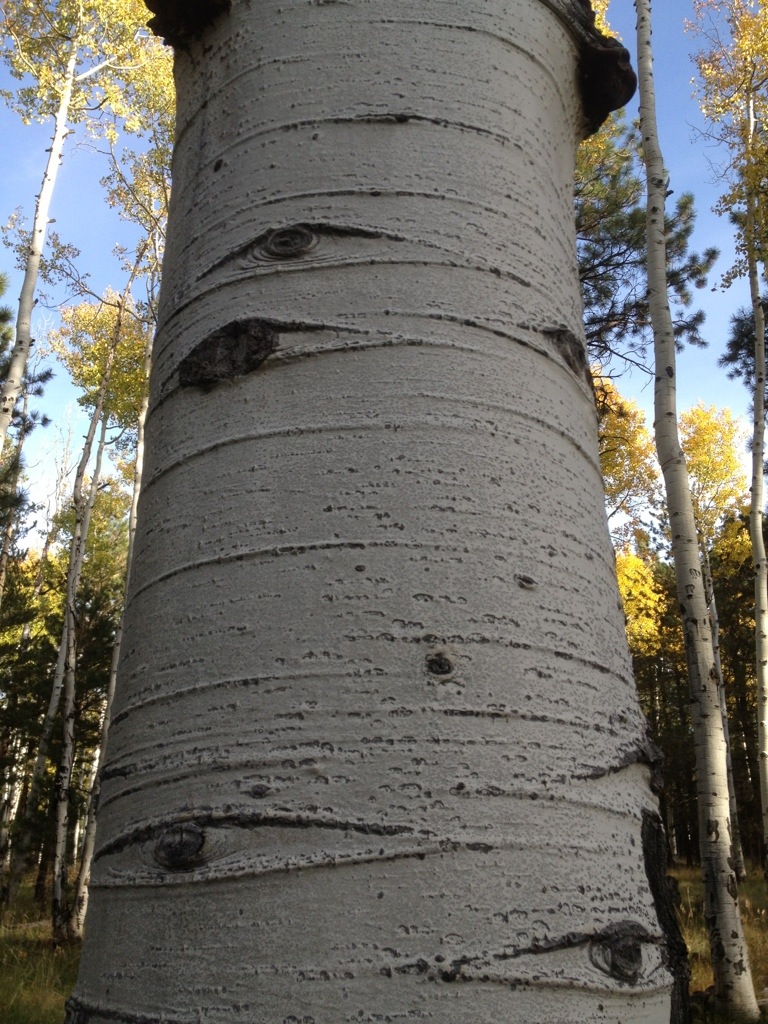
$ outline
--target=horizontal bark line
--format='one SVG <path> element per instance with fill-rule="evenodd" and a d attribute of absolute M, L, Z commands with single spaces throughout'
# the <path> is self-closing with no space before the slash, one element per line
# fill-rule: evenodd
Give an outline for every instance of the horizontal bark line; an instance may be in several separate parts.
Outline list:
<path fill-rule="evenodd" d="M 504 277 L 525 288 L 532 288 L 532 281 L 488 259 L 473 258 L 466 248 L 455 245 L 450 247 L 441 239 L 430 240 L 420 235 L 408 235 L 389 227 L 309 220 L 297 223 L 289 221 L 270 228 L 221 257 L 209 267 L 198 273 L 196 283 L 228 267 L 241 274 L 280 273 L 307 270 L 333 269 L 355 263 L 371 266 L 386 264 L 451 267 L 458 267 L 492 273 L 497 277 Z M 442 255 L 443 259 L 413 259 L 406 250 L 400 256 L 396 250 L 377 253 L 374 247 L 332 258 L 333 254 L 318 250 L 323 239 L 330 239 L 338 247 L 341 239 L 383 240 L 401 244 L 409 249 L 426 250 Z M 290 237 L 291 233 L 304 235 L 292 252 L 287 245 L 282 253 L 271 248 L 270 243 L 284 234 Z"/>
<path fill-rule="evenodd" d="M 150 1015 L 143 1013 L 135 1013 L 126 1009 L 109 1009 L 87 1001 L 77 996 L 70 996 L 65 1006 L 66 1015 L 65 1024 L 196 1024 L 195 1017 L 191 1016 L 180 1017 L 170 1016 L 164 1012 L 159 1016 L 156 1012 Z"/>
<path fill-rule="evenodd" d="M 252 198 L 249 208 L 252 219 L 255 214 L 277 207 L 291 211 L 283 215 L 284 224 L 289 225 L 297 219 L 303 221 L 317 217 L 317 207 L 344 199 L 352 200 L 345 211 L 329 211 L 328 215 L 354 221 L 360 231 L 369 233 L 367 237 L 377 237 L 426 246 L 446 252 L 453 252 L 444 239 L 458 242 L 456 229 L 448 227 L 447 211 L 455 211 L 462 223 L 468 221 L 472 226 L 478 219 L 478 213 L 487 215 L 490 219 L 489 229 L 481 232 L 480 238 L 484 240 L 491 229 L 498 240 L 493 250 L 496 257 L 504 250 L 503 235 L 494 225 L 508 226 L 510 235 L 518 228 L 519 212 L 515 214 L 504 209 L 501 203 L 506 200 L 512 203 L 512 193 L 504 193 L 498 197 L 497 206 L 482 202 L 477 197 L 437 191 L 427 192 L 412 188 L 390 188 L 372 185 L 352 188 L 327 188 L 316 190 L 287 191 L 278 195 L 266 194 Z M 403 235 L 403 215 L 397 216 L 389 209 L 390 222 L 383 218 L 384 209 L 388 209 L 393 200 L 411 200 L 429 209 L 429 201 L 435 201 L 443 215 L 442 219 L 427 217 L 416 235 Z M 467 234 L 471 227 L 465 224 L 460 238 L 465 244 L 455 250 L 463 259 L 467 259 Z M 248 240 L 235 242 L 235 253 L 248 248 Z M 228 245 L 232 226 L 230 232 L 222 234 L 219 247 Z M 228 257 L 226 252 L 214 262 L 213 266 L 221 265 Z M 262 231 L 272 225 L 265 221 L 256 231 Z M 376 220 L 370 218 L 383 205 Z M 533 283 L 522 279 L 526 288 Z M 370 200 L 382 200 L 381 204 L 375 202 L 371 204 Z M 475 231 L 482 231 L 476 224 Z"/>
<path fill-rule="evenodd" d="M 204 569 L 211 566 L 225 565 L 257 559 L 277 559 L 285 556 L 292 557 L 314 552 L 337 551 L 369 551 L 377 548 L 448 553 L 470 554 L 473 549 L 472 545 L 419 541 L 380 540 L 367 538 L 358 540 L 308 541 L 282 545 L 276 544 L 218 555 L 177 566 L 138 585 L 132 591 L 132 600 L 151 588 L 179 575 Z M 348 639 L 374 638 L 365 632 Z M 579 657 L 564 651 L 560 656 L 569 659 Z M 394 635 L 375 634 L 380 638 L 397 639 Z M 474 642 L 491 642 L 490 637 L 484 636 Z M 469 642 L 465 636 L 462 642 Z"/>
<path fill-rule="evenodd" d="M 193 459 L 203 458 L 215 452 L 233 445 L 261 442 L 267 439 L 329 434 L 346 434 L 386 432 L 394 427 L 399 430 L 411 428 L 423 431 L 425 427 L 451 433 L 466 432 L 466 424 L 454 422 L 455 416 L 437 424 L 426 416 L 420 421 L 405 420 L 402 415 L 399 420 L 376 423 L 360 420 L 354 423 L 312 424 L 278 427 L 268 430 L 250 431 L 246 434 L 234 435 L 181 454 L 176 460 L 167 462 L 148 479 L 143 489 L 143 494 L 166 475 L 181 467 L 186 468 Z M 577 438 L 548 420 L 513 408 L 495 407 L 491 403 L 481 406 L 471 400 L 466 400 L 467 407 L 493 410 L 543 429 L 548 434 L 558 436 L 577 452 L 583 465 L 599 473 L 599 463 L 581 444 Z M 497 424 L 493 430 L 489 425 L 487 430 L 494 435 L 500 433 Z M 460 400 L 451 398 L 446 404 L 461 404 Z M 169 399 L 176 391 L 168 394 L 162 401 Z M 429 396 L 419 396 L 426 401 Z M 348 352 L 357 351 L 349 347 Z M 160 403 L 151 412 L 156 411 Z"/>
<path fill-rule="evenodd" d="M 116 725 L 132 714 L 150 707 L 168 703 L 172 705 L 187 697 L 211 693 L 219 689 L 234 687 L 255 687 L 265 684 L 322 678 L 322 674 L 329 682 L 338 683 L 342 678 L 353 679 L 359 676 L 330 669 L 325 673 L 307 673 L 301 676 L 294 673 L 282 675 L 270 674 L 254 676 L 230 677 L 205 681 L 195 685 L 176 688 L 172 692 L 154 693 L 121 709 L 111 720 L 110 725 Z M 515 712 L 511 709 L 499 709 L 487 710 L 446 708 L 437 704 L 431 707 L 427 705 L 415 706 L 411 709 L 414 713 L 428 711 L 450 716 L 463 714 L 473 717 L 481 717 L 498 720 L 508 718 L 527 721 L 550 721 L 566 725 L 576 723 L 528 712 Z M 596 692 L 597 688 L 584 681 L 575 681 L 578 685 Z M 601 673 L 617 676 L 614 670 L 600 665 Z M 530 651 L 536 648 L 532 645 L 519 645 Z M 395 717 L 402 717 L 403 708 L 398 708 Z M 628 680 L 621 678 L 621 683 L 628 684 Z M 582 664 L 588 664 L 585 659 L 581 659 Z"/>
<path fill-rule="evenodd" d="M 427 842 L 412 848 L 322 852 L 313 853 L 312 858 L 286 855 L 283 860 L 276 860 L 272 863 L 256 863 L 254 859 L 231 862 L 222 867 L 214 866 L 207 870 L 197 870 L 194 875 L 190 872 L 142 874 L 130 869 L 122 871 L 110 867 L 109 873 L 92 879 L 90 885 L 95 889 L 103 890 L 138 887 L 161 888 L 192 883 L 216 883 L 241 878 L 260 878 L 289 872 L 344 868 L 412 860 L 425 861 L 430 857 L 439 856 L 449 851 L 488 852 L 498 848 L 486 843 L 453 841 L 450 846 Z"/>
<path fill-rule="evenodd" d="M 378 325 L 363 327 L 341 321 L 332 322 L 275 318 L 266 312 L 257 317 L 265 324 L 273 328 L 278 335 L 326 332 L 340 337 L 351 336 L 362 339 L 361 345 L 365 347 L 409 347 L 486 354 L 482 344 L 472 345 L 463 340 L 459 343 L 420 333 Z M 413 321 L 421 325 L 426 322 L 432 324 L 448 323 L 463 328 L 467 328 L 505 340 L 530 350 L 538 356 L 563 366 L 563 362 L 551 340 L 552 335 L 560 332 L 565 327 L 519 322 L 502 327 L 493 322 L 485 322 L 472 317 L 443 312 L 385 309 L 382 314 L 388 324 L 399 319 Z M 176 305 L 171 316 L 161 325 L 164 333 L 172 331 L 173 325 L 188 309 L 206 298 L 207 292 Z M 531 335 L 540 335 L 547 339 L 546 345 L 538 343 Z M 337 351 L 346 351 L 347 347 L 341 346 Z M 163 386 L 170 378 L 169 374 L 163 382 Z"/>
<path fill-rule="evenodd" d="M 406 343 L 442 342 L 443 323 L 471 329 L 527 347 L 545 358 L 553 358 L 552 345 L 542 346 L 531 339 L 530 332 L 554 333 L 556 328 L 541 320 L 546 299 L 545 290 L 559 288 L 559 282 L 545 282 L 535 266 L 504 267 L 495 257 L 482 266 L 447 256 L 444 262 L 417 257 L 363 254 L 333 259 L 306 259 L 291 266 L 240 265 L 207 277 L 195 289 L 178 286 L 172 312 L 161 313 L 159 360 L 164 378 L 174 369 L 164 350 L 181 331 L 188 335 L 219 328 L 232 309 L 239 307 L 248 316 L 295 332 L 327 330 L 334 333 Z M 372 268 L 379 274 L 378 289 L 351 306 L 348 299 L 370 285 Z M 574 309 L 563 308 L 559 316 L 569 319 L 573 334 L 583 338 L 583 328 Z M 492 300 L 500 282 L 507 287 L 500 300 Z M 258 285 L 258 293 L 248 291 Z"/>
<path fill-rule="evenodd" d="M 216 292 L 224 285 L 238 282 L 247 278 L 257 278 L 268 275 L 301 274 L 338 270 L 352 266 L 377 267 L 422 267 L 460 269 L 481 273 L 491 273 L 494 277 L 512 282 L 524 288 L 533 288 L 532 282 L 515 272 L 496 263 L 486 262 L 482 263 L 474 262 L 467 257 L 449 250 L 443 259 L 418 259 L 406 254 L 400 257 L 395 254 L 374 256 L 368 253 L 352 254 L 335 258 L 297 257 L 288 262 L 273 266 L 254 262 L 235 265 L 238 257 L 224 258 L 214 267 L 200 273 L 196 280 L 201 283 L 218 271 L 228 268 L 228 275 L 221 274 L 217 280 L 207 283 L 207 291 Z M 196 299 L 206 295 L 206 289 L 200 287 L 195 290 Z M 435 244 L 424 248 L 438 248 Z"/>
<path fill-rule="evenodd" d="M 613 807 L 604 789 L 585 786 L 574 788 L 574 783 L 598 782 L 610 774 L 633 772 L 639 767 L 645 771 L 648 761 L 642 756 L 625 756 L 621 762 L 602 771 L 540 781 L 533 780 L 527 788 L 504 789 L 490 784 L 473 789 L 460 782 L 445 791 L 431 790 L 427 797 L 422 793 L 406 797 L 400 792 L 391 798 L 418 804 L 424 800 L 438 800 L 439 810 L 431 807 L 421 814 L 421 827 L 382 821 L 367 822 L 308 814 L 305 806 L 293 811 L 284 805 L 262 811 L 253 810 L 253 800 L 269 803 L 268 797 L 258 796 L 234 811 L 231 802 L 218 809 L 185 810 L 172 819 L 154 819 L 133 825 L 118 837 L 99 849 L 97 857 L 103 857 L 150 838 L 167 826 L 189 823 L 199 826 L 284 829 L 288 828 L 329 830 L 385 838 L 414 837 L 443 843 L 442 850 L 465 848 L 486 852 L 502 849 L 524 849 L 536 844 L 519 839 L 513 823 L 479 824 L 467 815 L 469 805 L 477 801 L 485 803 L 490 811 L 495 802 L 531 806 L 539 801 L 561 812 L 570 812 L 580 808 L 594 816 L 598 812 L 610 818 L 626 819 L 627 810 Z M 145 781 L 143 785 L 117 791 L 109 795 L 106 806 L 168 784 L 169 780 L 155 775 Z M 461 804 L 464 808 L 465 823 L 446 832 L 447 823 Z M 183 781 L 196 773 L 191 771 L 173 777 L 170 782 Z M 475 837 L 469 841 L 460 834 L 469 832 Z M 573 848 L 575 840 L 571 836 L 566 845 Z M 548 811 L 531 810 L 535 817 Z M 231 773 L 236 774 L 238 766 L 234 766 Z M 380 853 L 383 857 L 388 851 L 381 849 Z M 402 805 L 396 807 L 403 814 Z"/>
<path fill-rule="evenodd" d="M 430 853 L 469 851 L 475 853 L 491 853 L 502 850 L 520 850 L 541 845 L 520 837 L 514 823 L 486 825 L 478 835 L 477 825 L 469 823 L 457 828 L 459 835 L 445 834 L 443 821 L 437 820 L 434 827 L 404 823 L 357 820 L 317 814 L 318 808 L 302 808 L 298 810 L 282 807 L 258 812 L 247 806 L 236 809 L 228 804 L 219 809 L 202 808 L 169 817 L 158 817 L 130 827 L 101 845 L 95 852 L 94 863 L 134 846 L 160 838 L 167 829 L 190 824 L 201 831 L 234 828 L 248 832 L 262 829 L 312 831 L 352 834 L 375 839 L 402 839 L 422 841 L 432 845 L 428 848 L 378 848 L 378 856 L 371 859 L 411 856 L 423 857 Z M 568 811 L 575 807 L 589 807 L 593 813 L 597 807 L 593 802 L 547 792 L 549 801 Z M 498 793 L 497 797 L 528 803 L 541 795 L 533 789 Z M 627 812 L 607 804 L 597 808 L 606 815 L 624 820 Z M 321 858 L 344 856 L 344 850 L 314 849 Z M 543 847 L 553 852 L 561 848 L 562 841 L 547 840 Z M 212 863 L 232 853 L 220 849 L 209 854 Z M 463 802 L 477 795 L 465 790 L 454 795 Z M 614 769 L 622 772 L 640 762 L 634 761 Z M 195 862 L 190 870 L 198 870 L 206 865 L 203 859 Z M 278 858 L 289 850 L 277 846 Z M 489 795 L 485 791 L 480 798 L 487 801 Z M 473 838 L 462 837 L 461 832 L 470 833 Z M 357 856 L 361 850 L 352 850 Z"/>
<path fill-rule="evenodd" d="M 548 777 L 545 784 L 539 780 L 539 786 L 515 787 L 490 785 L 471 788 L 461 783 L 454 795 L 460 795 L 462 799 L 497 797 L 516 799 L 538 799 L 543 795 L 551 796 L 550 786 L 567 786 L 574 782 L 598 780 L 638 764 L 657 770 L 660 763 L 659 753 L 654 745 L 639 741 L 627 745 L 615 752 L 617 760 L 601 764 L 574 765 L 568 773 Z M 195 775 L 225 773 L 235 775 L 247 771 L 265 771 L 264 761 L 254 756 L 236 759 L 229 755 L 224 763 L 208 763 L 203 770 L 197 762 L 187 765 L 176 755 L 167 754 L 165 758 L 152 760 L 145 764 L 137 760 L 125 765 L 123 759 L 115 759 L 100 777 L 105 783 L 117 779 L 130 779 L 135 776 L 142 778 L 142 782 L 121 790 L 109 799 L 124 798 L 154 787 L 160 782 L 167 784 L 183 781 Z M 533 713 L 501 714 L 493 712 L 485 715 L 472 714 L 467 717 L 529 722 L 576 728 L 616 736 L 620 734 L 598 723 L 576 722 Z M 390 737 L 392 744 L 415 746 L 415 737 Z M 424 711 L 451 716 L 454 712 L 437 708 L 425 708 Z M 376 746 L 375 740 L 365 736 L 360 741 L 361 746 Z M 294 747 L 282 748 L 282 760 L 287 760 Z M 433 738 L 426 741 L 430 745 L 442 745 L 445 741 Z M 567 802 L 580 802 L 574 793 L 572 800 Z M 339 742 L 338 751 L 344 750 L 344 744 Z M 378 737 L 379 743 L 387 743 L 383 737 Z M 303 747 L 317 746 L 311 741 Z M 421 792 L 415 799 L 423 799 Z M 209 733 L 204 733 L 205 738 L 210 739 Z"/>
<path fill-rule="evenodd" d="M 528 42 L 521 44 L 519 37 L 502 31 L 469 24 L 458 24 L 412 18 L 406 19 L 383 18 L 369 20 L 366 25 L 369 36 L 376 41 L 375 29 L 380 26 L 408 29 L 424 28 L 430 43 L 430 53 L 434 48 L 435 30 L 445 30 L 450 40 L 456 33 L 467 33 L 489 39 L 504 51 L 514 50 L 516 55 L 529 65 L 535 65 L 559 98 L 564 109 L 569 106 L 564 83 L 553 73 L 548 61 L 532 51 Z M 243 79 L 259 75 L 274 68 L 277 73 L 285 68 L 303 70 L 302 65 L 309 66 L 313 75 L 323 73 L 312 56 L 304 57 L 291 53 L 278 55 L 267 60 L 256 59 L 247 70 L 217 81 L 208 100 L 180 125 L 177 134 L 177 143 L 183 142 L 195 123 L 195 115 L 207 108 L 211 100 L 221 102 L 221 95 L 243 87 Z M 350 122 L 375 120 L 375 115 L 340 116 L 317 119 L 318 124 L 324 121 Z M 465 77 L 459 76 L 453 90 L 460 103 L 465 94 L 462 82 L 476 84 L 469 67 Z M 448 119 L 421 114 L 421 119 L 443 125 Z M 396 120 L 402 114 L 397 111 L 380 115 L 380 120 Z M 560 15 L 560 19 L 573 35 L 573 21 Z M 456 126 L 475 131 L 481 130 L 479 126 L 461 124 Z M 508 117 L 520 118 L 520 111 L 509 111 Z M 450 109 L 451 103 L 443 99 L 442 109 Z M 258 97 L 260 89 L 250 86 L 252 94 Z M 454 42 L 454 47 L 459 47 L 461 39 Z M 312 121 L 304 122 L 311 127 L 316 123 Z M 432 69 L 427 69 L 427 80 Z M 551 0 L 542 0 L 549 6 Z M 360 59 L 362 54 L 352 54 Z"/>

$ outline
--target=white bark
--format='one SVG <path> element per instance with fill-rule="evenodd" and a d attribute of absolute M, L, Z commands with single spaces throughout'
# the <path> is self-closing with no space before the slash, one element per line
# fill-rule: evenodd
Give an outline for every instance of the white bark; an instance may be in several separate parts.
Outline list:
<path fill-rule="evenodd" d="M 641 129 L 647 176 L 647 255 L 649 303 L 654 336 L 656 373 L 655 398 L 655 426 L 657 453 L 664 478 L 672 538 L 672 547 L 691 692 L 691 710 L 696 754 L 699 837 L 704 884 L 705 916 L 708 926 L 716 998 L 735 1020 L 758 1020 L 759 1014 L 749 969 L 749 959 L 739 911 L 736 880 L 732 864 L 729 799 L 726 762 L 726 745 L 722 725 L 718 681 L 707 605 L 700 564 L 698 539 L 686 466 L 677 431 L 675 343 L 667 289 L 664 214 L 668 178 L 658 140 L 651 40 L 651 0 L 636 0 Z"/>
<path fill-rule="evenodd" d="M 731 828 L 731 846 L 734 871 L 738 883 L 745 880 L 747 875 L 742 846 L 732 760 L 730 733 L 725 687 L 721 657 L 719 619 L 706 537 L 701 540 L 701 559 L 704 589 L 712 640 L 714 663 L 717 681 L 722 726 L 726 752 L 726 767 L 729 798 L 729 809 Z"/>
<path fill-rule="evenodd" d="M 67 926 L 67 933 L 71 939 L 82 939 L 87 908 L 93 855 L 95 850 L 96 816 L 100 792 L 99 769 L 104 760 L 117 678 L 117 672 L 122 644 L 123 620 L 122 615 L 116 630 L 98 752 L 95 760 L 93 781 L 89 794 L 81 857 L 73 893 Z M 126 591 L 129 582 L 136 528 L 138 500 L 141 492 L 145 443 L 144 439 L 148 400 L 148 393 L 142 404 L 138 419 L 136 458 L 131 506 L 129 514 L 126 568 Z M 145 362 L 146 376 L 148 380 L 151 361 L 151 352 L 148 347 Z"/>
<path fill-rule="evenodd" d="M 753 408 L 752 467 L 750 515 L 749 519 L 754 571 L 755 616 L 755 654 L 758 716 L 758 756 L 763 848 L 768 855 L 768 567 L 763 530 L 765 499 L 764 469 L 765 453 L 765 398 L 766 376 L 765 339 L 765 315 L 761 299 L 755 237 L 756 199 L 750 186 L 747 190 L 747 205 L 746 244 L 751 303 L 753 311 L 755 335 L 754 359 L 755 363 Z M 749 143 L 748 163 L 751 164 L 754 127 L 753 98 L 748 97 L 749 129 Z M 763 869 L 768 871 L 768 856 Z"/>
<path fill-rule="evenodd" d="M 7 375 L 0 396 L 0 450 L 2 450 L 11 423 L 16 402 L 22 391 L 24 376 L 32 346 L 31 321 L 49 218 L 50 205 L 68 131 L 69 108 L 76 76 L 78 45 L 73 41 L 61 88 L 59 105 L 54 118 L 54 131 L 34 215 L 19 302 L 14 346 L 12 350 Z"/>
<path fill-rule="evenodd" d="M 91 423 L 77 472 L 74 490 L 75 519 L 68 570 L 65 615 L 61 644 L 64 654 L 63 700 L 61 711 L 62 723 L 62 747 L 54 789 L 56 833 L 53 873 L 52 906 L 52 928 L 54 942 L 64 942 L 73 937 L 68 934 L 69 907 L 67 903 L 69 815 L 70 791 L 75 749 L 74 736 L 76 717 L 75 697 L 77 648 L 76 641 L 76 606 L 92 512 L 99 486 L 102 460 L 107 438 L 108 413 L 103 412 L 103 395 L 93 412 Z M 96 459 L 88 489 L 84 492 L 83 487 L 86 468 L 90 459 L 94 429 L 100 423 L 100 434 L 96 449 Z"/>
<path fill-rule="evenodd" d="M 147 459 L 115 706 L 104 768 L 86 940 L 70 1021 L 325 1023 L 419 1018 L 454 1024 L 669 1020 L 672 980 L 643 855 L 657 819 L 647 763 L 653 756 L 633 687 L 602 496 L 594 408 L 584 355 L 571 200 L 575 140 L 583 126 L 577 87 L 578 1 L 492 0 L 477 6 L 432 0 L 303 4 L 237 2 L 178 59 L 179 115 L 171 218 L 147 432 Z"/>

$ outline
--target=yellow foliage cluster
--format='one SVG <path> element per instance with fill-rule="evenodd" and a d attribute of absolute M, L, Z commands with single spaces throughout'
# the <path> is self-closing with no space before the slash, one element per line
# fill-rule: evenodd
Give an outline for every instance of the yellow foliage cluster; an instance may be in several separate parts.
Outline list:
<path fill-rule="evenodd" d="M 656 580 L 651 566 L 636 553 L 626 548 L 616 553 L 616 570 L 626 622 L 627 637 L 633 657 L 656 657 L 660 651 L 662 638 L 661 620 L 665 607 L 664 593 Z"/>
<path fill-rule="evenodd" d="M 80 403 L 93 407 L 107 370 L 110 375 L 103 406 L 116 426 L 134 429 L 146 388 L 145 352 L 149 343 L 148 325 L 135 316 L 132 304 L 125 303 L 121 314 L 121 298 L 109 290 L 100 302 L 87 302 L 63 308 L 61 326 L 49 336 L 52 347 L 69 372 L 73 382 L 84 393 Z"/>
<path fill-rule="evenodd" d="M 688 25 L 703 41 L 703 48 L 694 56 L 699 78 L 699 96 L 701 109 L 710 124 L 710 134 L 728 148 L 730 158 L 722 173 L 726 189 L 717 206 L 718 212 L 733 218 L 737 226 L 737 263 L 725 277 L 727 283 L 747 271 L 750 247 L 762 250 L 768 237 L 768 216 L 761 201 L 757 203 L 753 238 L 744 215 L 749 197 L 759 197 L 763 191 L 768 168 L 768 157 L 761 131 L 768 115 L 768 8 L 761 0 L 694 0 L 695 21 Z"/>
<path fill-rule="evenodd" d="M 40 0 L 0 0 L 5 32 L 0 43 L 0 55 L 13 76 L 24 83 L 18 90 L 4 92 L 5 99 L 26 121 L 47 119 L 57 107 L 65 78 L 74 72 L 74 88 L 70 116 L 73 122 L 86 121 L 92 126 L 96 121 L 95 112 L 115 111 L 126 114 L 126 83 L 160 52 L 161 48 L 150 42 L 146 29 L 147 9 L 141 0 Z M 33 84 L 26 84 L 28 75 Z"/>

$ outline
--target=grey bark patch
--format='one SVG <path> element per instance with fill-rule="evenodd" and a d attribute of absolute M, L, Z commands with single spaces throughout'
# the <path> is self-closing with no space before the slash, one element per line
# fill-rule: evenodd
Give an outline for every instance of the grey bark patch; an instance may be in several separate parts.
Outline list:
<path fill-rule="evenodd" d="M 107 1022 L 111 1024 L 158 1024 L 157 1014 L 150 1015 L 139 1013 L 133 1013 L 123 1010 L 119 1011 L 100 1007 L 85 1002 L 72 995 L 65 1005 L 65 1024 L 103 1024 Z M 182 1019 L 163 1015 L 163 1024 L 192 1024 L 190 1018 Z"/>
<path fill-rule="evenodd" d="M 659 923 L 666 940 L 666 965 L 674 979 L 671 1003 L 670 1024 L 689 1024 L 690 1014 L 688 951 L 678 921 L 676 909 L 679 899 L 675 880 L 666 875 L 667 853 L 666 838 L 662 821 L 657 813 L 644 810 L 642 816 L 642 844 L 646 874 Z"/>
<path fill-rule="evenodd" d="M 177 49 L 184 49 L 192 40 L 200 37 L 204 31 L 218 16 L 229 12 L 232 0 L 145 0 L 146 6 L 155 15 L 148 22 L 148 27 L 157 35 L 162 37 L 165 43 Z"/>
<path fill-rule="evenodd" d="M 207 391 L 223 380 L 247 374 L 256 370 L 277 347 L 279 334 L 274 324 L 262 320 L 248 319 L 233 321 L 215 331 L 196 346 L 180 363 L 178 369 L 180 387 L 195 386 Z"/>

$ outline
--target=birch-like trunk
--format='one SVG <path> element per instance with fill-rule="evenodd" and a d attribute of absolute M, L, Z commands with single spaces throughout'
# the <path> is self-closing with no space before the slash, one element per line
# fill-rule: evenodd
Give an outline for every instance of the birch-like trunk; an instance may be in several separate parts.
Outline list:
<path fill-rule="evenodd" d="M 766 377 L 765 336 L 765 313 L 761 299 L 755 237 L 756 199 L 750 184 L 747 191 L 746 249 L 751 302 L 753 312 L 755 336 L 754 355 L 755 367 L 753 405 L 752 467 L 750 515 L 749 520 L 754 572 L 755 618 L 755 651 L 758 721 L 758 756 L 764 862 L 763 867 L 768 878 L 768 566 L 763 529 L 765 498 L 764 472 L 765 450 L 765 399 Z M 751 165 L 754 128 L 753 99 L 748 99 L 749 147 L 748 160 Z"/>
<path fill-rule="evenodd" d="M 0 396 L 0 452 L 4 445 L 17 400 L 22 391 L 24 376 L 32 347 L 31 322 L 49 218 L 50 205 L 68 131 L 68 120 L 73 88 L 75 83 L 78 54 L 78 42 L 72 41 L 60 94 L 60 100 L 54 119 L 54 131 L 39 194 L 37 199 L 26 259 L 17 315 L 15 339 L 7 374 Z"/>
<path fill-rule="evenodd" d="M 667 267 L 664 216 L 668 178 L 658 140 L 651 37 L 651 0 L 636 0 L 641 131 L 647 176 L 647 263 L 649 303 L 655 346 L 655 429 L 657 453 L 665 484 L 676 578 L 691 693 L 691 710 L 696 756 L 700 853 L 704 880 L 705 918 L 708 926 L 716 999 L 734 1020 L 754 1021 L 759 1018 L 739 909 L 736 878 L 731 857 L 731 830 L 725 740 L 722 723 L 718 680 L 689 481 L 677 430 L 675 340 L 667 290 Z"/>
<path fill-rule="evenodd" d="M 61 711 L 62 725 L 62 748 L 54 788 L 54 798 L 56 805 L 56 817 L 52 904 L 52 935 L 55 943 L 63 943 L 72 938 L 68 933 L 69 906 L 67 902 L 68 868 L 69 807 L 72 770 L 74 765 L 76 712 L 75 701 L 77 647 L 76 640 L 77 600 L 92 512 L 99 487 L 102 461 L 107 437 L 108 415 L 103 409 L 103 402 L 98 402 L 92 416 L 92 423 L 97 416 L 100 423 L 100 434 L 96 449 L 95 463 L 87 492 L 83 491 L 85 473 L 90 456 L 91 442 L 86 445 L 78 469 L 74 490 L 75 522 L 71 547 L 65 607 L 65 618 L 61 644 L 65 652 L 63 700 Z"/>
<path fill-rule="evenodd" d="M 731 845 L 734 869 L 737 882 L 745 881 L 747 874 L 742 845 L 732 759 L 730 732 L 721 655 L 719 618 L 709 555 L 706 540 L 701 538 L 701 562 L 703 573 L 703 582 L 712 639 L 714 663 L 716 673 L 722 725 L 726 751 L 726 766 L 729 800 L 729 808 L 731 828 Z"/>
<path fill-rule="evenodd" d="M 277 0 L 197 5 L 223 14 L 190 39 L 177 7 L 155 0 L 159 27 L 177 40 L 178 123 L 172 206 L 147 428 L 147 456 L 116 698 L 101 785 L 97 841 L 80 978 L 69 1008 L 70 1022 L 154 1021 L 219 1024 L 430 1020 L 453 1024 L 613 1021 L 654 1024 L 670 1019 L 674 968 L 685 978 L 664 884 L 657 805 L 649 786 L 654 752 L 635 696 L 603 503 L 594 406 L 583 345 L 571 197 L 575 142 L 584 129 L 632 91 L 605 98 L 627 55 L 598 37 L 581 0 L 493 0 L 473 5 L 441 0 L 292 4 Z"/>
<path fill-rule="evenodd" d="M 0 547 L 0 611 L 1 611 L 6 587 L 8 568 L 10 560 L 16 524 L 17 508 L 9 507 L 7 514 L 7 520 Z M 27 432 L 24 428 L 23 424 L 28 414 L 28 397 L 25 393 L 22 405 L 22 428 L 18 431 L 12 462 L 14 468 L 7 483 L 8 499 L 13 502 L 17 495 L 21 474 L 23 450 Z"/>
<path fill-rule="evenodd" d="M 85 918 L 87 910 L 92 862 L 95 849 L 96 817 L 100 793 L 99 769 L 104 760 L 117 678 L 117 673 L 122 643 L 124 614 L 117 626 L 110 667 L 110 673 L 92 787 L 89 794 L 81 857 L 70 908 L 67 925 L 67 933 L 70 939 L 82 940 Z M 129 583 L 137 520 L 137 510 L 143 472 L 145 423 L 148 409 L 148 393 L 143 400 L 138 419 L 136 455 L 131 506 L 129 514 L 126 568 L 126 592 Z M 151 351 L 147 349 L 145 364 L 146 375 L 148 379 L 151 362 Z"/>

